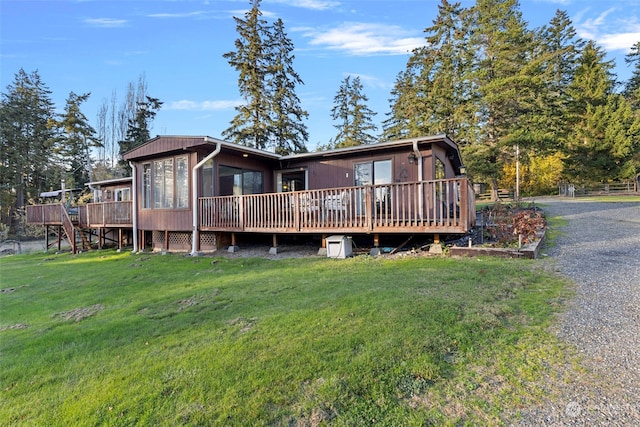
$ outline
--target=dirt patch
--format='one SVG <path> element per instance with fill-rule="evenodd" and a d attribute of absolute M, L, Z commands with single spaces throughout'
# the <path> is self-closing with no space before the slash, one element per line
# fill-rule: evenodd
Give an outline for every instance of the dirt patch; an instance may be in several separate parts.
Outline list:
<path fill-rule="evenodd" d="M 91 306 L 78 308 L 65 312 L 55 313 L 50 317 L 55 318 L 59 318 L 65 321 L 72 321 L 79 322 L 83 320 L 88 317 L 92 316 L 105 308 L 102 304 L 96 304 Z"/>
<path fill-rule="evenodd" d="M 21 323 L 16 324 L 7 326 L 0 327 L 0 332 L 3 332 L 9 330 L 17 330 L 24 329 L 28 328 L 28 325 Z"/>
<path fill-rule="evenodd" d="M 231 326 L 239 327 L 241 333 L 245 333 L 252 329 L 255 324 L 256 324 L 257 320 L 255 317 L 247 319 L 243 317 L 239 317 L 230 321 L 226 322 Z"/>
<path fill-rule="evenodd" d="M 14 287 L 2 289 L 0 290 L 0 294 L 5 294 L 12 293 L 18 289 L 28 286 L 29 285 L 24 285 L 20 286 Z"/>

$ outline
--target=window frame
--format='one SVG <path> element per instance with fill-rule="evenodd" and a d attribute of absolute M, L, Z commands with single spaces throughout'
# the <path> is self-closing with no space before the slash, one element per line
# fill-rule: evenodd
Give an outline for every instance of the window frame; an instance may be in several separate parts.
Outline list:
<path fill-rule="evenodd" d="M 190 205 L 189 192 L 189 155 L 175 155 L 177 156 L 166 157 L 155 159 L 142 163 L 142 209 L 163 210 L 182 210 L 189 209 Z"/>
<path fill-rule="evenodd" d="M 219 195 L 235 196 L 257 194 L 264 194 L 265 176 L 264 171 L 260 170 L 249 169 L 221 164 L 218 168 Z M 232 194 L 222 194 L 223 188 L 227 188 L 221 184 L 223 177 L 233 177 Z M 248 185 L 252 182 L 246 179 L 249 175 L 258 176 L 259 180 L 258 184 L 259 190 L 255 192 L 256 186 L 255 181 L 250 193 L 245 190 L 249 190 Z M 227 172 L 235 172 L 232 174 Z"/>

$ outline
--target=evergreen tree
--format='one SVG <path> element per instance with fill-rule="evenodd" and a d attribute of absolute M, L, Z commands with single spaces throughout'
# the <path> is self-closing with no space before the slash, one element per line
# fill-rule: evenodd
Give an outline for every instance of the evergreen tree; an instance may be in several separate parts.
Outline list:
<path fill-rule="evenodd" d="M 598 157 L 598 150 L 594 150 L 601 140 L 602 133 L 594 123 L 594 117 L 601 117 L 605 115 L 601 107 L 605 107 L 609 103 L 609 109 L 613 108 L 609 96 L 613 94 L 616 84 L 612 71 L 614 62 L 605 60 L 606 53 L 592 41 L 589 41 L 579 56 L 573 80 L 567 90 L 571 100 L 568 106 L 567 122 L 572 130 L 565 147 L 567 156 L 566 169 L 568 176 L 573 179 L 583 176 L 585 171 L 584 164 L 589 161 L 593 167 L 590 176 L 594 177 L 595 170 L 600 161 L 590 162 L 589 158 Z M 595 175 L 602 177 L 602 172 Z M 603 165 L 604 170 L 609 169 Z"/>
<path fill-rule="evenodd" d="M 143 144 L 151 138 L 150 131 L 150 125 L 163 103 L 157 98 L 146 96 L 146 100 L 137 102 L 135 116 L 129 120 L 128 127 L 125 140 L 120 142 L 120 156 L 139 145 Z"/>
<path fill-rule="evenodd" d="M 579 170 L 579 176 L 583 178 L 587 177 L 592 181 L 607 182 L 625 179 L 634 179 L 640 168 L 640 116 L 634 113 L 630 103 L 622 95 L 613 93 L 606 96 L 606 102 L 596 106 L 589 106 L 579 133 L 581 141 L 573 147 L 571 158 L 574 171 Z"/>
<path fill-rule="evenodd" d="M 308 113 L 300 107 L 300 101 L 295 91 L 296 85 L 305 84 L 293 68 L 293 61 L 295 57 L 291 54 L 294 48 L 293 44 L 284 31 L 284 25 L 281 19 L 278 19 L 273 26 L 268 43 L 271 53 L 268 73 L 269 77 L 268 86 L 273 108 L 272 127 L 271 131 L 276 153 L 281 154 L 307 152 L 306 143 L 308 139 L 308 132 L 303 120 L 308 118 Z"/>
<path fill-rule="evenodd" d="M 468 154 L 466 164 L 472 175 L 490 182 L 494 200 L 497 199 L 497 184 L 505 162 L 514 156 L 514 146 L 526 143 L 527 133 L 522 131 L 522 122 L 531 113 L 535 89 L 532 83 L 533 76 L 530 69 L 526 67 L 532 57 L 532 33 L 526 29 L 526 24 L 522 19 L 517 0 L 478 0 L 470 16 L 469 27 L 472 34 L 470 48 L 475 54 L 472 86 L 477 90 L 476 110 L 480 128 L 477 143 L 469 146 L 464 152 Z"/>
<path fill-rule="evenodd" d="M 387 114 L 388 118 L 382 122 L 383 130 L 382 140 L 395 140 L 417 136 L 421 133 L 417 120 L 422 115 L 420 112 L 420 104 L 417 102 L 418 94 L 415 69 L 409 61 L 406 69 L 398 74 L 393 88 L 391 91 L 392 98 L 389 99 L 391 111 Z"/>
<path fill-rule="evenodd" d="M 363 92 L 363 87 L 359 77 L 352 78 L 348 75 L 342 82 L 334 99 L 334 105 L 331 116 L 333 120 L 337 120 L 339 123 L 333 126 L 339 131 L 335 138 L 331 141 L 330 145 L 335 148 L 347 147 L 373 143 L 377 142 L 377 138 L 369 133 L 377 129 L 372 119 L 375 114 L 366 104 L 368 98 Z"/>
<path fill-rule="evenodd" d="M 238 113 L 231 122 L 231 126 L 222 132 L 223 136 L 236 143 L 260 149 L 266 149 L 270 143 L 270 131 L 272 110 L 271 101 L 267 88 L 267 75 L 270 69 L 268 56 L 269 50 L 266 42 L 269 38 L 269 29 L 266 20 L 262 19 L 262 13 L 260 9 L 260 0 L 251 0 L 251 9 L 245 13 L 244 19 L 234 17 L 239 38 L 235 42 L 236 50 L 222 55 L 239 74 L 238 83 L 239 90 L 246 103 L 235 108 Z"/>
<path fill-rule="evenodd" d="M 635 110 L 640 110 L 640 41 L 632 45 L 631 52 L 625 56 L 625 62 L 630 65 L 634 65 L 634 69 L 631 77 L 625 85 L 624 94 L 627 99 L 631 102 L 632 106 Z"/>
<path fill-rule="evenodd" d="M 424 65 L 420 82 L 429 82 L 422 98 L 426 107 L 425 115 L 421 121 L 424 127 L 422 134 L 431 134 L 446 133 L 462 144 L 468 140 L 473 126 L 473 121 L 468 120 L 471 115 L 468 109 L 473 95 L 469 74 L 471 70 L 470 65 L 472 61 L 471 53 L 466 47 L 469 35 L 465 29 L 464 21 L 465 17 L 469 12 L 461 8 L 460 3 L 451 4 L 447 0 L 443 0 L 438 8 L 439 13 L 432 26 L 425 29 L 426 35 L 426 48 L 421 49 Z"/>
<path fill-rule="evenodd" d="M 41 79 L 37 70 L 29 74 L 21 69 L 15 75 L 13 83 L 7 86 L 7 92 L 2 94 L 0 105 L 0 188 L 2 204 L 2 222 L 12 226 L 12 232 L 17 231 L 18 222 L 15 213 L 18 208 L 22 208 L 28 199 L 38 197 L 40 192 L 60 187 L 60 168 L 55 164 L 52 154 L 55 133 L 50 124 L 54 116 L 54 105 L 51 99 L 51 92 Z"/>
<path fill-rule="evenodd" d="M 584 46 L 584 42 L 576 37 L 576 33 L 566 11 L 557 10 L 549 24 L 536 31 L 534 53 L 530 66 L 532 72 L 536 77 L 536 101 L 531 128 L 538 135 L 538 139 L 532 148 L 539 152 L 552 152 L 562 151 L 571 130 L 566 119 L 570 97 L 568 92 L 577 64 L 578 51 Z"/>
<path fill-rule="evenodd" d="M 392 93 L 390 118 L 383 123 L 384 130 L 383 137 L 389 139 L 439 133 L 445 133 L 462 143 L 468 141 L 473 133 L 474 120 L 469 120 L 473 115 L 470 109 L 470 100 L 473 94 L 468 75 L 472 58 L 470 51 L 466 47 L 469 34 L 465 31 L 464 18 L 469 11 L 460 7 L 460 3 L 451 4 L 446 0 L 441 0 L 438 15 L 432 26 L 426 29 L 426 46 L 414 50 L 408 61 L 406 70 L 399 75 Z"/>
<path fill-rule="evenodd" d="M 95 131 L 82 111 L 80 107 L 89 98 L 90 93 L 78 95 L 71 91 L 66 101 L 65 111 L 60 120 L 55 122 L 55 126 L 61 130 L 62 134 L 58 141 L 58 146 L 56 151 L 60 157 L 70 176 L 66 180 L 66 186 L 70 186 L 79 187 L 92 180 L 91 169 L 92 169 L 90 152 L 92 148 L 101 146 L 95 135 Z"/>

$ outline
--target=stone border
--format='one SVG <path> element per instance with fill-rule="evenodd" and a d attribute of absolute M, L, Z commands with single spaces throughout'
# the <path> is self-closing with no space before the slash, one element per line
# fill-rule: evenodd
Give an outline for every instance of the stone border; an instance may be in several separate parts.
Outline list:
<path fill-rule="evenodd" d="M 467 256 L 471 257 L 484 256 L 490 256 L 506 258 L 521 258 L 534 259 L 538 258 L 541 246 L 544 242 L 546 235 L 546 230 L 537 233 L 537 237 L 533 242 L 523 245 L 521 249 L 482 247 L 462 247 L 454 246 L 449 249 L 450 256 Z"/>

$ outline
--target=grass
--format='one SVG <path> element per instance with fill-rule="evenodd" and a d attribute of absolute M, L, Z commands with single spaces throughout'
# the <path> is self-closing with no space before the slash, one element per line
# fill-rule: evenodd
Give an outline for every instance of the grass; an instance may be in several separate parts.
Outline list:
<path fill-rule="evenodd" d="M 0 425 L 77 425 L 252 425 L 287 426 L 336 425 L 499 425 L 517 417 L 518 410 L 549 396 L 542 379 L 564 358 L 563 348 L 547 329 L 564 295 L 565 283 L 525 260 L 425 258 L 386 259 L 363 256 L 345 260 L 318 258 L 271 260 L 118 253 L 106 250 L 80 254 L 32 254 L 0 258 Z"/>
<path fill-rule="evenodd" d="M 575 198 L 576 201 L 603 202 L 615 203 L 622 202 L 629 202 L 631 203 L 636 202 L 640 202 L 640 196 L 628 195 L 603 195 L 601 196 L 588 196 Z"/>

